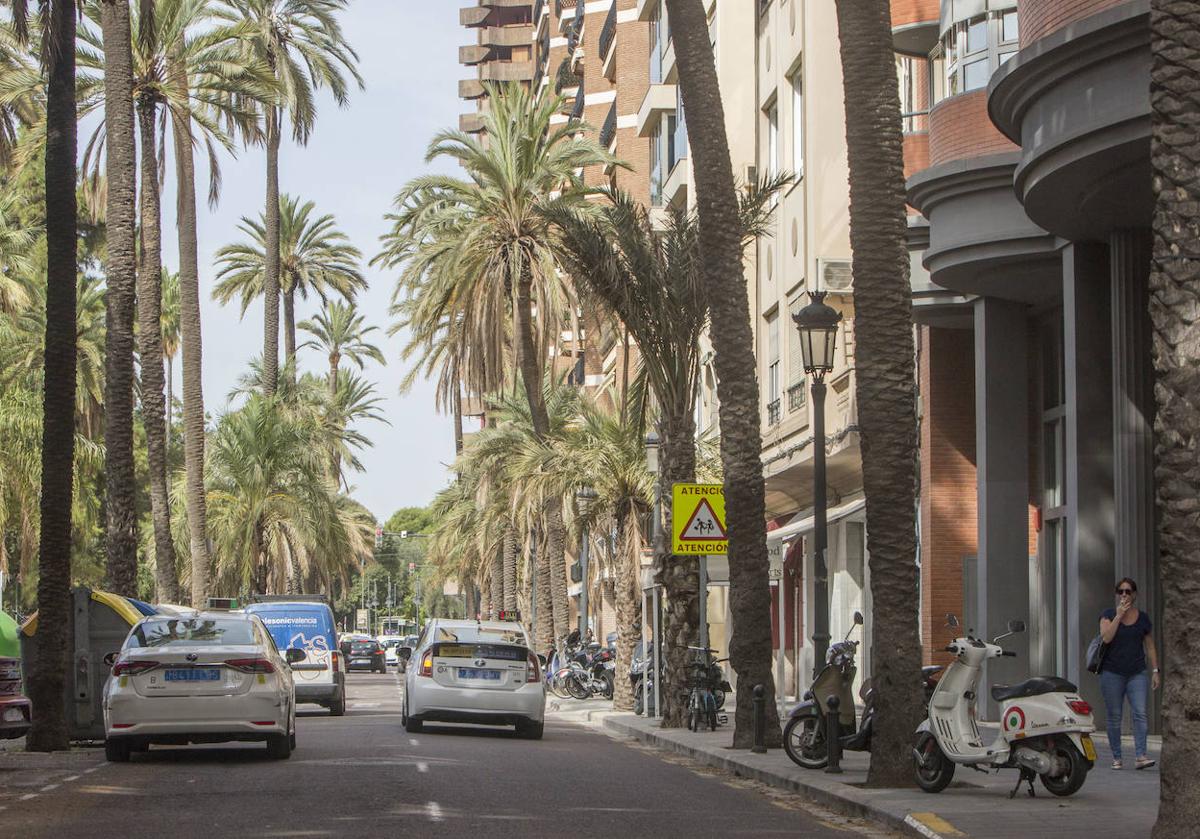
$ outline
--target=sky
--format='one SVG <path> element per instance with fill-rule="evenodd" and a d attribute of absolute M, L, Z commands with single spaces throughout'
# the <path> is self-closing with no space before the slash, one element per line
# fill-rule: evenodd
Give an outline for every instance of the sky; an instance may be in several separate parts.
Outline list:
<path fill-rule="evenodd" d="M 352 0 L 341 18 L 348 41 L 358 53 L 366 90 L 353 92 L 348 106 L 340 110 L 328 95 L 320 96 L 315 129 L 306 147 L 297 147 L 285 136 L 280 165 L 280 190 L 315 202 L 318 212 L 334 214 L 339 227 L 364 254 L 364 271 L 370 287 L 358 297 L 359 310 L 378 331 L 371 334 L 389 362 L 385 367 L 369 361 L 364 375 L 376 384 L 389 425 L 365 422 L 360 428 L 375 444 L 360 456 L 366 471 L 350 477 L 354 496 L 382 521 L 402 506 L 424 506 L 448 480 L 447 464 L 453 459 L 452 419 L 435 413 L 433 383 L 421 381 L 401 396 L 398 385 L 406 369 L 399 359 L 405 336 L 387 337 L 388 307 L 395 274 L 365 265 L 379 251 L 378 237 L 387 229 L 383 217 L 401 186 L 412 177 L 448 164 L 425 165 L 424 150 L 435 131 L 456 126 L 458 114 L 471 106 L 457 98 L 457 80 L 467 71 L 457 63 L 457 47 L 467 39 L 458 22 L 460 0 Z M 200 207 L 199 240 L 205 408 L 213 416 L 227 409 L 230 390 L 262 347 L 262 305 L 256 302 L 240 320 L 238 303 L 223 308 L 210 298 L 216 271 L 213 255 L 221 246 L 245 238 L 237 229 L 241 216 L 259 217 L 265 196 L 265 152 L 253 147 L 221 160 L 222 194 L 217 210 Z M 173 271 L 178 268 L 173 189 L 169 181 L 163 197 L 164 264 Z M 300 351 L 300 369 L 323 373 L 328 363 L 318 351 Z M 197 191 L 202 202 L 207 194 L 207 168 L 198 154 Z M 319 303 L 297 300 L 297 322 L 316 313 Z"/>

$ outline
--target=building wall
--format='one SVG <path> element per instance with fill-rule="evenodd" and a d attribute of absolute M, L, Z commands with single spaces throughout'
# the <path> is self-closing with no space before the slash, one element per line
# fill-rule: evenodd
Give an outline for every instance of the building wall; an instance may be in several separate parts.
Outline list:
<path fill-rule="evenodd" d="M 1016 150 L 1016 146 L 997 129 L 987 116 L 987 91 L 983 89 L 949 98 L 935 105 L 930 114 L 929 148 L 928 153 L 930 167 L 960 159 L 980 157 L 1003 152 Z"/>
<path fill-rule="evenodd" d="M 1093 15 L 1099 12 L 1125 3 L 1130 0 L 1021 0 L 1019 7 L 1021 18 L 1020 44 L 1022 48 L 1071 23 Z"/>

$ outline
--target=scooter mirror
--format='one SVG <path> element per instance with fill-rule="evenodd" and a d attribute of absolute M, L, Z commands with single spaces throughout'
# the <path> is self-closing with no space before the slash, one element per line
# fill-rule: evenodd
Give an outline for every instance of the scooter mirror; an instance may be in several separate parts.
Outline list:
<path fill-rule="evenodd" d="M 860 611 L 856 611 L 853 616 L 853 620 L 856 625 L 864 625 L 864 617 Z"/>
<path fill-rule="evenodd" d="M 1018 633 L 1023 632 L 1027 629 L 1024 621 L 1018 620 L 1010 620 L 1008 623 L 1008 631 L 1011 633 Z"/>
<path fill-rule="evenodd" d="M 959 627 L 959 622 L 956 616 L 948 613 L 946 616 L 946 625 L 949 627 Z"/>

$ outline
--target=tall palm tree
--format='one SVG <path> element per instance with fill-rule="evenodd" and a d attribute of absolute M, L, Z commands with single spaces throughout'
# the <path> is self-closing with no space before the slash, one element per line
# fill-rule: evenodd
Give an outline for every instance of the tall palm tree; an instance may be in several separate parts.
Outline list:
<path fill-rule="evenodd" d="M 299 324 L 299 328 L 313 336 L 300 345 L 305 348 L 312 348 L 325 353 L 329 364 L 328 380 L 331 393 L 337 393 L 340 364 L 343 359 L 350 361 L 361 370 L 368 359 L 386 365 L 386 360 L 378 347 L 366 338 L 372 332 L 377 331 L 377 327 L 364 325 L 364 318 L 353 304 L 336 301 L 326 302 L 324 309 L 312 318 Z"/>
<path fill-rule="evenodd" d="M 283 301 L 284 321 L 285 361 L 295 356 L 296 346 L 295 300 L 297 295 L 305 300 L 311 292 L 327 305 L 333 293 L 351 302 L 358 291 L 367 287 L 359 266 L 362 254 L 337 227 L 334 217 L 328 213 L 314 218 L 315 203 L 284 194 L 280 200 L 280 225 L 279 286 Z M 240 298 L 242 316 L 253 300 L 263 295 L 266 269 L 265 246 L 265 221 L 260 217 L 259 221 L 244 217 L 239 228 L 250 240 L 224 246 L 216 254 L 220 267 L 212 297 L 224 305 L 235 297 Z"/>
<path fill-rule="evenodd" d="M 75 4 L 66 0 L 40 0 L 38 5 L 44 25 L 42 54 L 47 73 L 45 177 L 47 226 L 47 282 L 42 444 L 38 602 L 41 632 L 28 681 L 30 699 L 41 709 L 27 737 L 26 748 L 35 751 L 50 751 L 68 748 L 63 697 L 70 611 L 72 491 L 74 450 L 75 355 L 77 211 L 76 188 L 77 132 L 75 102 Z M 28 0 L 13 0 L 14 30 L 22 41 L 27 35 Z"/>
<path fill-rule="evenodd" d="M 742 233 L 717 75 L 703 0 L 665 0 L 674 35 L 683 102 L 688 114 L 690 146 L 693 157 L 703 259 L 701 275 L 710 307 L 712 339 L 720 405 L 721 449 L 725 478 L 730 568 L 730 607 L 734 629 L 729 656 L 738 676 L 737 708 L 750 709 L 754 685 L 762 684 L 766 691 L 768 743 L 782 742 L 776 708 L 771 656 L 770 600 L 766 543 L 765 489 L 761 460 L 759 392 L 747 289 L 742 260 Z M 737 714 L 733 744 L 748 747 L 753 737 L 750 715 L 745 709 Z"/>
<path fill-rule="evenodd" d="M 137 186 L 133 91 L 133 69 L 130 9 L 128 0 L 101 0 L 94 9 L 99 18 L 105 60 L 104 89 L 105 123 L 110 140 L 106 163 L 106 258 L 105 425 L 106 551 L 108 588 L 119 594 L 136 595 L 137 555 L 138 544 L 134 455 L 133 399 L 134 389 L 134 327 L 136 272 L 135 213 Z"/>
<path fill-rule="evenodd" d="M 587 191 L 577 173 L 587 166 L 615 162 L 592 139 L 577 139 L 578 124 L 554 122 L 562 101 L 557 97 L 535 95 L 516 85 L 488 89 L 492 109 L 484 117 L 487 142 L 459 131 L 441 132 L 430 144 L 426 159 L 448 158 L 464 167 L 467 179 L 436 175 L 414 179 L 400 192 L 390 219 L 393 224 L 375 261 L 390 267 L 403 265 L 396 296 L 406 324 L 414 326 L 411 346 L 453 357 L 451 377 L 469 391 L 481 394 L 495 391 L 507 384 L 503 359 L 511 347 L 529 405 L 533 433 L 540 439 L 549 434 L 550 420 L 543 397 L 542 368 L 563 312 L 571 311 L 572 291 L 558 270 L 550 224 L 542 211 L 552 200 L 567 204 L 582 204 Z M 546 563 L 557 609 L 556 634 L 566 629 L 565 527 L 560 496 L 550 495 L 543 513 L 547 537 Z"/>
<path fill-rule="evenodd" d="M 1198 422 L 1196 407 L 1196 372 L 1200 367 L 1200 351 L 1195 342 L 1198 325 L 1194 301 L 1197 286 L 1196 205 L 1200 192 L 1192 175 L 1198 142 L 1191 120 L 1196 96 L 1191 84 L 1200 62 L 1193 35 L 1200 23 L 1200 10 L 1193 4 L 1152 0 L 1150 18 L 1153 61 L 1151 72 L 1151 161 L 1155 199 L 1149 309 L 1152 326 L 1152 353 L 1156 378 L 1155 448 L 1161 578 L 1171 583 L 1164 590 L 1165 663 L 1161 800 L 1153 835 L 1157 839 L 1191 834 L 1200 820 L 1200 798 L 1194 782 L 1200 767 L 1200 736 L 1192 709 L 1200 680 L 1196 648 L 1187 631 L 1200 585 L 1195 561 L 1200 543 L 1193 502 L 1200 492 L 1200 472 L 1195 457 Z"/>
<path fill-rule="evenodd" d="M 347 6 L 347 0 L 224 0 L 228 7 L 220 13 L 228 19 L 245 21 L 252 27 L 247 42 L 248 50 L 272 69 L 282 95 L 280 102 L 265 105 L 265 139 L 267 155 L 266 194 L 263 231 L 264 251 L 264 365 L 268 383 L 276 378 L 278 367 L 281 220 L 279 186 L 279 156 L 285 111 L 291 122 L 293 139 L 302 146 L 308 142 L 316 117 L 314 90 L 328 87 L 340 107 L 348 102 L 347 74 L 362 88 L 363 83 L 357 69 L 358 56 L 345 40 L 337 15 Z"/>
<path fill-rule="evenodd" d="M 910 284 L 899 94 L 895 79 L 890 10 L 887 0 L 836 0 L 845 95 L 847 153 L 850 176 L 850 224 L 856 327 L 856 385 L 866 503 L 866 527 L 870 560 L 874 650 L 872 679 L 885 709 L 873 736 L 868 786 L 898 786 L 911 783 L 911 734 L 922 713 L 922 695 L 912 675 L 920 667 L 922 654 L 914 605 L 920 579 L 916 559 L 916 420 Z"/>
<path fill-rule="evenodd" d="M 180 349 L 180 295 L 179 275 L 164 267 L 161 273 L 162 302 L 160 315 L 163 357 L 166 365 L 166 402 L 167 410 L 166 435 L 167 447 L 169 451 L 172 436 L 174 392 L 174 360 Z"/>

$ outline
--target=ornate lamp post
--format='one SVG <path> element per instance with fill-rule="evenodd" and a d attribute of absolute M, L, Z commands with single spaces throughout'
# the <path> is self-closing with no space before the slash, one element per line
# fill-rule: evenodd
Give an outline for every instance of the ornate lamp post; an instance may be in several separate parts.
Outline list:
<path fill-rule="evenodd" d="M 589 560 L 589 550 L 588 517 L 598 498 L 596 491 L 590 487 L 584 486 L 576 491 L 576 500 L 578 511 L 583 521 L 580 554 L 581 578 L 579 628 L 581 642 L 586 644 L 588 630 Z"/>
<path fill-rule="evenodd" d="M 830 626 L 827 551 L 827 511 L 825 415 L 826 374 L 833 370 L 836 339 L 841 314 L 824 303 L 826 292 L 816 291 L 810 294 L 811 302 L 792 318 L 799 332 L 805 373 L 812 379 L 813 416 L 814 480 L 815 631 L 812 636 L 816 670 L 824 663 L 830 639 Z"/>

